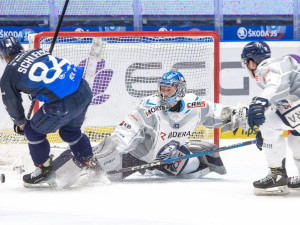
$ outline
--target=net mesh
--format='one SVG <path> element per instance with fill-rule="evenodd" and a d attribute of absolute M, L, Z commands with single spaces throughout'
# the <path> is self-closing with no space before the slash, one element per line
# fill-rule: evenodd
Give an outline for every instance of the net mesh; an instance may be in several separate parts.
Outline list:
<path fill-rule="evenodd" d="M 191 37 L 180 36 L 172 37 L 149 37 L 145 36 L 137 37 L 99 37 L 96 47 L 92 47 L 92 37 L 76 37 L 76 33 L 70 33 L 71 37 L 59 37 L 53 52 L 54 56 L 66 58 L 74 64 L 78 66 L 86 67 L 88 57 L 91 50 L 96 52 L 97 56 L 97 60 L 93 63 L 89 62 L 89 67 L 93 67 L 92 72 L 92 78 L 89 82 L 93 92 L 93 98 L 92 103 L 88 111 L 87 117 L 83 127 L 86 133 L 92 141 L 100 141 L 114 130 L 115 126 L 119 124 L 125 116 L 139 104 L 142 98 L 156 93 L 157 82 L 161 75 L 172 68 L 177 69 L 184 74 L 187 81 L 187 93 L 194 93 L 210 100 L 214 102 L 214 38 L 209 36 Z M 192 138 L 213 139 L 213 131 L 199 126 L 195 132 Z M 39 46 L 45 49 L 49 49 L 51 42 L 51 38 L 42 38 Z M 60 138 L 55 134 L 50 137 L 51 141 L 56 141 Z"/>
<path fill-rule="evenodd" d="M 82 129 L 92 142 L 99 142 L 112 133 L 114 129 L 133 109 L 137 107 L 142 99 L 157 92 L 157 82 L 161 75 L 173 68 L 179 70 L 185 77 L 187 81 L 187 93 L 194 93 L 214 102 L 214 73 L 215 51 L 214 53 L 215 39 L 211 36 L 146 36 L 117 36 L 116 32 L 113 33 L 114 36 L 100 36 L 104 34 L 100 32 L 92 32 L 80 33 L 80 37 L 75 36 L 79 34 L 75 32 L 65 33 L 64 37 L 58 37 L 52 54 L 57 57 L 68 59 L 71 63 L 81 67 L 85 67 L 85 72 L 83 76 L 88 80 L 93 92 L 93 99 L 89 109 L 84 123 Z M 24 144 L 26 141 L 23 136 L 17 135 L 12 131 L 13 125 L 9 118 L 5 117 L 5 124 L 2 123 L 0 129 L 1 144 Z M 213 131 L 200 126 L 193 133 L 192 139 L 213 139 L 214 135 Z M 51 44 L 52 38 L 42 37 L 38 46 L 48 51 Z M 48 134 L 48 139 L 52 145 L 56 143 L 61 143 L 62 141 L 57 133 Z M 30 101 L 24 101 L 26 109 L 30 105 Z M 27 148 L 26 145 L 22 145 L 22 148 Z"/>

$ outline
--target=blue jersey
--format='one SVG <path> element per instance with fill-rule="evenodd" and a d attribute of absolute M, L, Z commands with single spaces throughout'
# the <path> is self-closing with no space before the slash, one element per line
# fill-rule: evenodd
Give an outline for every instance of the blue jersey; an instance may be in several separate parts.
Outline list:
<path fill-rule="evenodd" d="M 14 57 L 8 64 L 1 79 L 0 85 L 2 94 L 2 98 L 7 110 L 11 117 L 17 125 L 23 124 L 25 121 L 24 110 L 22 104 L 21 92 L 28 94 L 37 99 L 46 103 L 57 101 L 75 92 L 78 88 L 82 78 L 83 68 L 74 66 L 67 60 L 54 57 L 48 52 L 41 49 L 36 49 L 24 52 L 15 55 Z"/>

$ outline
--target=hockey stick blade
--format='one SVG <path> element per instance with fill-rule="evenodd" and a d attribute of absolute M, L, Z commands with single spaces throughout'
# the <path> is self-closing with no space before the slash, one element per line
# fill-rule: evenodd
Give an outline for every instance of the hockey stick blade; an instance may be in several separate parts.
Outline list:
<path fill-rule="evenodd" d="M 256 144 L 256 140 L 249 140 L 251 141 L 246 141 L 244 142 L 226 146 L 218 148 L 214 150 L 198 152 L 192 154 L 176 157 L 169 158 L 162 160 L 137 166 L 124 168 L 118 170 L 110 171 L 107 172 L 108 175 L 127 172 L 141 170 L 139 169 L 144 169 L 152 167 L 159 166 L 172 163 L 186 159 L 212 154 L 216 152 L 224 151 L 241 147 L 249 145 Z"/>

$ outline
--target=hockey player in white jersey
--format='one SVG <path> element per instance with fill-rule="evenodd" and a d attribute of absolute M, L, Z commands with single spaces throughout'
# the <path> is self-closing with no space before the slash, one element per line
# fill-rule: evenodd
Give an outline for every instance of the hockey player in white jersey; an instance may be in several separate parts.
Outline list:
<path fill-rule="evenodd" d="M 259 127 L 259 131 L 257 134 L 257 144 L 259 148 L 263 150 L 270 172 L 266 177 L 253 183 L 254 187 L 254 193 L 259 195 L 266 194 L 286 194 L 289 192 L 288 188 L 300 188 L 300 181 L 299 176 L 288 178 L 285 166 L 286 148 L 286 144 L 284 138 L 280 136 L 284 130 L 292 130 L 288 138 L 288 146 L 292 149 L 295 163 L 300 173 L 300 113 L 299 109 L 300 103 L 300 76 L 299 57 L 291 55 L 287 55 L 277 58 L 271 58 L 271 52 L 269 46 L 262 41 L 248 43 L 244 48 L 241 55 L 242 63 L 247 69 L 251 76 L 256 79 L 258 85 L 264 89 L 261 95 L 254 97 L 249 107 L 248 120 L 250 128 L 254 129 L 255 125 Z"/>
<path fill-rule="evenodd" d="M 200 125 L 210 128 L 217 128 L 225 125 L 226 130 L 231 130 L 239 127 L 243 127 L 247 126 L 246 117 L 247 108 L 243 107 L 235 108 L 227 107 L 207 101 L 191 93 L 186 94 L 186 83 L 185 79 L 181 73 L 176 71 L 171 71 L 164 74 L 158 83 L 158 94 L 145 98 L 140 105 L 125 118 L 115 130 L 110 137 L 107 138 L 93 150 L 95 156 L 99 162 L 101 167 L 104 171 L 113 171 L 123 168 L 145 164 L 172 157 L 190 154 L 193 147 L 214 149 L 218 146 L 204 142 L 204 147 L 202 142 L 192 140 L 188 142 L 188 138 L 192 136 L 195 129 Z M 218 153 L 215 154 L 188 159 L 155 168 L 155 171 L 167 175 L 188 178 L 199 178 L 213 171 L 223 175 L 227 172 Z M 118 180 L 128 176 L 133 172 L 126 172 L 126 173 L 108 176 L 110 180 Z"/>

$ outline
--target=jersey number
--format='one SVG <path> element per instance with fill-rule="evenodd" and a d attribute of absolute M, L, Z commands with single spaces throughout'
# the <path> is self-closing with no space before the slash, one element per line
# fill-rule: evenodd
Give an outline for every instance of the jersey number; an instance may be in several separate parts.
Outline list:
<path fill-rule="evenodd" d="M 49 59 L 52 61 L 53 65 L 53 67 L 49 68 L 48 67 L 45 63 L 41 62 L 35 63 L 32 67 L 29 72 L 29 79 L 33 81 L 38 82 L 42 81 L 47 84 L 51 83 L 52 82 L 58 78 L 63 71 L 61 68 L 63 66 L 68 63 L 69 63 L 68 60 L 64 59 L 59 63 L 55 57 L 51 55 L 48 55 Z M 54 70 L 55 71 L 54 75 L 50 78 L 47 77 L 47 75 L 50 70 Z M 35 74 L 37 70 L 41 70 L 43 71 L 39 74 L 41 75 L 35 75 Z"/>

